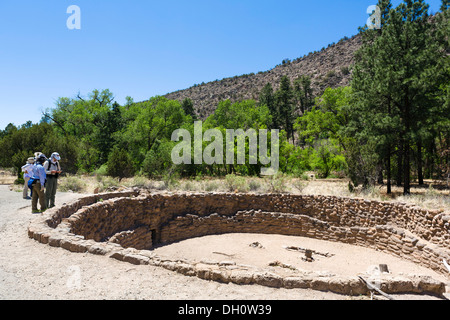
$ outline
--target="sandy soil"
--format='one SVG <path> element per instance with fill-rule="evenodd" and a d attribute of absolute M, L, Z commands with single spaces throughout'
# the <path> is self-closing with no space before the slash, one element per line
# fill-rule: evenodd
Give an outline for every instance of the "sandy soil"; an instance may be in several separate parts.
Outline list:
<path fill-rule="evenodd" d="M 245 265 L 256 270 L 270 271 L 283 276 L 294 276 L 298 274 L 324 275 L 329 276 L 339 275 L 352 277 L 357 275 L 370 276 L 376 276 L 376 268 L 381 264 L 386 264 L 391 275 L 395 276 L 404 275 L 419 275 L 430 276 L 435 279 L 446 283 L 448 279 L 432 270 L 420 266 L 411 262 L 374 250 L 346 244 L 300 237 L 277 235 L 245 234 L 226 234 L 191 239 L 159 248 L 153 251 L 160 256 L 172 257 L 200 262 L 204 260 L 218 263 L 223 262 L 234 263 L 238 265 Z M 305 254 L 303 250 L 298 251 L 297 248 L 313 250 L 313 262 L 304 261 Z M 281 262 L 276 264 L 272 262 Z"/>
<path fill-rule="evenodd" d="M 222 284 L 181 275 L 161 268 L 149 266 L 135 266 L 104 257 L 87 254 L 74 254 L 63 249 L 46 246 L 28 238 L 27 227 L 35 217 L 31 212 L 31 202 L 23 199 L 21 193 L 10 191 L 9 186 L 0 186 L 0 300 L 117 300 L 131 300 L 135 299 L 156 300 L 333 300 L 366 299 L 366 297 L 351 298 L 335 294 L 301 289 L 277 289 L 258 286 L 242 286 L 231 284 Z M 280 260 L 285 263 L 297 263 L 297 267 L 307 270 L 308 266 L 301 264 L 299 258 L 301 254 L 283 249 L 282 245 L 310 247 L 315 250 L 335 254 L 332 258 L 322 258 L 314 263 L 331 272 L 365 272 L 371 264 L 386 263 L 395 272 L 431 272 L 402 261 L 396 263 L 391 256 L 378 256 L 379 253 L 351 247 L 351 255 L 346 255 L 344 246 L 337 244 L 333 245 L 305 238 L 246 234 L 248 235 L 227 235 L 194 239 L 157 249 L 165 254 L 180 255 L 194 259 L 234 260 L 265 267 L 269 261 Z M 83 195 L 70 193 L 57 193 L 57 206 L 71 201 Z M 396 297 L 402 299 L 436 299 L 433 297 L 408 295 Z M 264 248 L 255 248 L 248 245 L 254 242 L 260 242 Z M 340 269 L 331 269 L 332 264 L 340 266 Z"/>

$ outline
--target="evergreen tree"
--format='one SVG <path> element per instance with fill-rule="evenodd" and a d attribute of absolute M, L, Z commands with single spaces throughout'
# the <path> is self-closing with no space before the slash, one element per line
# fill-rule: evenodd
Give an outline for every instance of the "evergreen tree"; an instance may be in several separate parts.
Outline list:
<path fill-rule="evenodd" d="M 392 8 L 392 4 L 391 0 L 379 0 L 377 4 L 377 5 L 380 9 L 381 19 L 381 29 L 386 24 L 389 18 L 390 11 Z"/>
<path fill-rule="evenodd" d="M 106 115 L 99 124 L 100 129 L 95 140 L 96 140 L 98 148 L 100 152 L 100 158 L 99 162 L 103 164 L 107 162 L 109 154 L 114 145 L 115 141 L 114 134 L 120 131 L 123 127 L 122 115 L 121 106 L 116 102 L 114 102 L 110 110 L 107 111 Z"/>
<path fill-rule="evenodd" d="M 133 166 L 133 162 L 131 157 L 127 151 L 116 146 L 111 152 L 108 159 L 107 166 L 107 174 L 112 177 L 116 177 L 120 180 L 124 178 L 133 176 L 135 172 Z"/>
<path fill-rule="evenodd" d="M 293 130 L 294 118 L 294 97 L 290 79 L 286 76 L 282 76 L 280 83 L 280 86 L 275 95 L 276 106 L 278 111 L 279 117 L 279 123 L 282 128 L 287 132 L 288 140 L 290 136 L 293 140 L 293 136 L 294 128 Z"/>
<path fill-rule="evenodd" d="M 259 106 L 266 106 L 269 110 L 270 114 L 272 117 L 272 123 L 270 127 L 271 129 L 274 128 L 279 128 L 279 124 L 278 117 L 279 115 L 276 109 L 275 99 L 273 87 L 272 87 L 271 83 L 267 83 L 263 88 L 261 91 L 259 98 Z"/>
<path fill-rule="evenodd" d="M 313 90 L 311 86 L 311 77 L 304 75 L 294 80 L 294 89 L 295 97 L 297 101 L 302 115 L 311 110 L 311 109 L 314 104 Z"/>
<path fill-rule="evenodd" d="M 422 0 L 406 0 L 394 10 L 390 10 L 386 21 L 377 35 L 369 29 L 363 37 L 363 45 L 357 56 L 352 85 L 356 96 L 356 102 L 353 111 L 353 128 L 360 126 L 356 131 L 362 136 L 375 137 L 377 142 L 376 151 L 380 159 L 390 156 L 393 151 L 393 142 L 397 142 L 401 151 L 404 194 L 410 194 L 410 179 L 412 164 L 412 149 L 417 146 L 421 147 L 420 141 L 428 123 L 432 122 L 433 114 L 433 105 L 436 101 L 436 95 L 440 84 L 445 76 L 436 69 L 436 62 L 442 59 L 443 54 L 432 32 L 433 29 L 428 16 L 428 5 Z"/>
<path fill-rule="evenodd" d="M 361 169 L 359 173 L 354 172 L 353 176 L 366 183 L 373 181 L 372 176 L 376 173 L 369 171 L 378 166 L 378 171 L 382 171 L 382 166 L 384 161 L 387 177 L 387 192 L 391 194 L 391 158 L 396 140 L 395 133 L 396 135 L 398 125 L 396 116 L 393 112 L 392 103 L 392 97 L 380 95 L 374 80 L 376 76 L 377 62 L 374 58 L 378 53 L 378 49 L 374 44 L 388 22 L 392 5 L 390 0 L 379 0 L 377 5 L 380 10 L 380 29 L 370 29 L 366 26 L 360 28 L 363 44 L 360 50 L 356 54 L 356 64 L 353 75 L 352 81 L 352 85 L 355 90 L 356 104 L 352 109 L 353 118 L 347 132 L 355 133 L 350 130 L 356 130 L 359 134 L 360 143 L 368 143 L 368 136 L 375 135 L 384 137 L 379 139 L 377 145 L 378 160 L 374 157 L 370 156 L 367 152 L 363 153 L 361 148 L 361 153 L 357 150 L 348 153 L 354 159 L 358 158 L 363 160 L 367 165 L 358 167 Z M 377 165 L 373 163 L 369 164 L 370 161 L 377 161 Z M 363 175 L 368 175 L 372 177 L 361 177 Z"/>
<path fill-rule="evenodd" d="M 197 120 L 197 117 L 194 110 L 194 105 L 191 99 L 189 98 L 185 98 L 182 102 L 181 106 L 185 113 L 187 115 L 191 116 L 194 121 Z"/>

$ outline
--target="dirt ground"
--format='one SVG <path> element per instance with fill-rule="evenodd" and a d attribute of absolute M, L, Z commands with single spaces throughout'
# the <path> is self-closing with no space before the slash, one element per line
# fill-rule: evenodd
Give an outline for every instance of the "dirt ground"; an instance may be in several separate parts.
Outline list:
<path fill-rule="evenodd" d="M 443 276 L 431 270 L 405 260 L 374 250 L 346 244 L 301 237 L 277 235 L 245 234 L 224 234 L 190 239 L 153 250 L 158 256 L 171 257 L 200 262 L 204 260 L 208 261 L 225 262 L 252 267 L 256 270 L 263 270 L 286 276 L 294 276 L 298 274 L 330 276 L 339 275 L 353 277 L 351 276 L 363 275 L 364 277 L 375 276 L 376 268 L 381 264 L 387 264 L 391 276 L 410 275 L 419 275 L 430 276 L 437 280 L 445 282 L 450 281 Z M 296 249 L 308 249 L 313 250 L 313 262 L 305 261 L 305 251 Z"/>
<path fill-rule="evenodd" d="M 28 238 L 27 227 L 35 217 L 31 212 L 31 204 L 29 200 L 23 200 L 21 193 L 10 191 L 9 186 L 0 186 L 0 300 L 188 300 L 335 300 L 370 299 L 366 297 L 349 297 L 331 293 L 300 289 L 277 289 L 254 285 L 246 286 L 231 284 L 222 284 L 186 276 L 157 267 L 147 266 L 136 266 L 101 256 L 71 253 L 63 249 L 46 246 Z M 162 255 L 178 256 L 190 259 L 230 260 L 266 268 L 269 262 L 276 260 L 291 264 L 306 271 L 317 271 L 317 267 L 324 272 L 353 274 L 366 271 L 372 264 L 387 263 L 392 272 L 430 274 L 441 280 L 438 275 L 431 271 L 377 252 L 360 248 L 296 237 L 287 237 L 275 235 L 231 234 L 226 235 L 192 239 L 165 247 L 155 249 Z M 320 252 L 334 254 L 330 258 L 318 257 L 316 261 L 308 265 L 300 260 L 301 253 L 286 250 L 283 246 L 307 247 Z M 72 193 L 57 193 L 57 206 L 69 202 L 84 195 Z M 397 299 L 407 300 L 438 299 L 434 297 L 411 295 L 396 295 Z M 263 247 L 249 246 L 257 242 Z"/>

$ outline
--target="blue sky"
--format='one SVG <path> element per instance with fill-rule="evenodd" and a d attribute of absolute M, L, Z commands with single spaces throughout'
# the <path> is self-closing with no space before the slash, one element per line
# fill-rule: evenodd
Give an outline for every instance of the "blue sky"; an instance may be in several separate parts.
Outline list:
<path fill-rule="evenodd" d="M 30 120 L 34 123 L 39 122 L 43 110 L 54 107 L 56 100 L 60 97 L 74 97 L 79 92 L 83 97 L 95 89 L 109 89 L 121 105 L 127 95 L 138 101 L 189 87 L 195 84 L 253 72 L 265 71 L 272 68 L 286 58 L 293 59 L 338 41 L 343 37 L 355 35 L 358 27 L 366 23 L 368 6 L 376 4 L 377 0 L 306 1 L 260 0 L 200 0 L 185 1 L 173 0 L 160 1 L 146 0 L 0 0 L 0 131 L 9 123 L 20 125 Z M 81 10 L 81 30 L 69 30 L 65 23 L 71 15 L 66 12 L 69 5 L 77 5 Z M 441 0 L 428 0 L 432 13 L 439 10 Z M 396 5 L 401 1 L 392 1 Z"/>

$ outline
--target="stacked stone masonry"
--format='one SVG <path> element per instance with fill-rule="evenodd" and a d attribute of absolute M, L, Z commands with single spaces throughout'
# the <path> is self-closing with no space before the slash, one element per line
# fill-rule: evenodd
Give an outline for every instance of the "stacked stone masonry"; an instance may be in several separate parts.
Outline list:
<path fill-rule="evenodd" d="M 199 270 L 202 266 L 186 262 L 162 261 L 150 251 L 153 247 L 200 236 L 229 233 L 257 233 L 299 236 L 345 243 L 379 250 L 414 262 L 443 274 L 448 274 L 442 259 L 450 260 L 450 216 L 441 211 L 422 209 L 411 205 L 327 196 L 287 195 L 282 194 L 184 193 L 161 193 L 151 194 L 134 190 L 127 192 L 88 196 L 63 207 L 51 209 L 31 224 L 28 231 L 30 237 L 42 243 L 76 252 L 89 252 L 95 254 L 108 255 L 113 258 L 137 264 L 151 264 L 206 279 L 227 282 L 239 279 L 240 283 L 256 283 L 274 286 L 319 288 L 347 294 L 349 290 L 356 295 L 367 289 L 356 279 L 345 289 L 337 289 L 336 279 L 328 281 L 326 285 L 317 285 L 317 279 L 295 285 L 292 279 L 268 280 L 267 275 L 248 275 L 240 278 L 232 272 L 224 275 L 217 269 Z M 425 284 L 423 279 L 403 286 L 417 292 L 429 286 L 442 293 L 443 285 Z"/>

